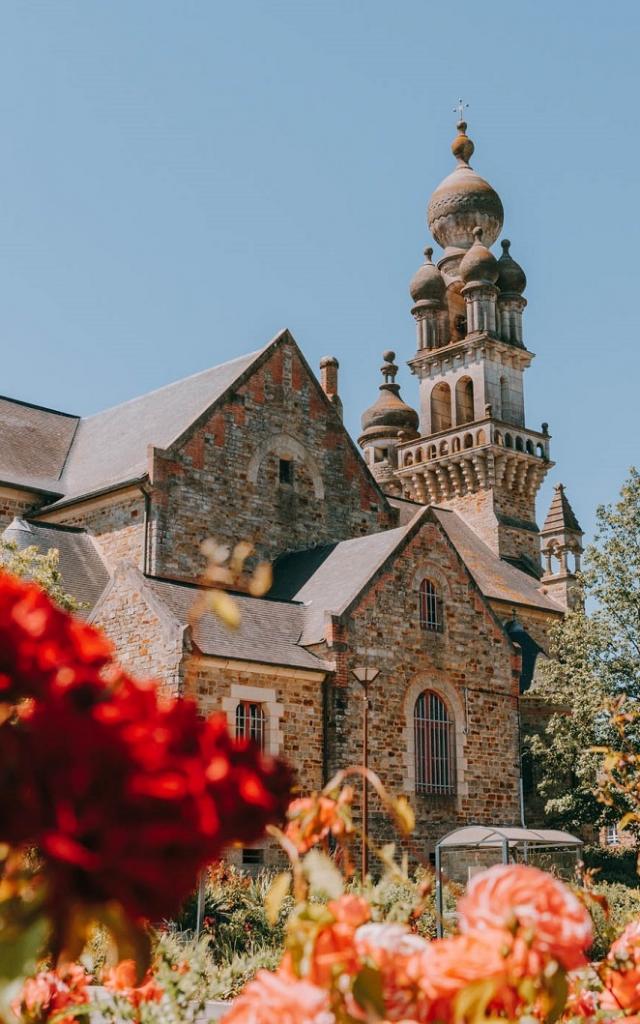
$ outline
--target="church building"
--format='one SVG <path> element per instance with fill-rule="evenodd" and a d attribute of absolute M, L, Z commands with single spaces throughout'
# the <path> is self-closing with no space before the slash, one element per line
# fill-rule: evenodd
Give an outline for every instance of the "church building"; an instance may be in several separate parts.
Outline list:
<path fill-rule="evenodd" d="M 525 275 L 503 238 L 499 259 L 491 251 L 503 231 L 504 213 L 499 194 L 470 166 L 474 147 L 462 120 L 452 147 L 456 166 L 431 194 L 427 226 L 441 254 L 428 247 L 410 286 L 417 345 L 405 353 L 417 384 L 412 405 L 401 398 L 395 352 L 384 352 L 378 397 L 364 413 L 357 444 L 343 427 L 338 358 L 324 357 L 316 375 L 288 329 L 252 352 L 86 418 L 0 397 L 0 528 L 6 541 L 59 551 L 64 586 L 83 603 L 83 613 L 111 636 L 123 666 L 140 676 L 157 678 L 167 694 L 193 694 L 205 713 L 222 710 L 233 729 L 292 761 L 302 790 L 318 789 L 338 768 L 363 762 L 363 718 L 367 704 L 369 765 L 393 792 L 407 794 L 417 814 L 417 841 L 427 855 L 441 835 L 463 823 L 519 824 L 524 817 L 520 739 L 524 722 L 544 713 L 528 693 L 537 654 L 547 651 L 549 630 L 579 598 L 575 578 L 582 547 L 582 532 L 560 483 L 541 530 L 536 523 L 536 493 L 553 465 L 548 424 L 535 429 L 525 421 L 524 376 L 534 356 L 525 345 Z M 202 588 L 202 541 L 211 537 L 230 547 L 245 539 L 273 568 L 273 585 L 267 596 L 234 595 L 242 617 L 234 630 L 209 612 L 194 621 L 190 611 Z M 386 819 L 373 798 L 369 819 L 374 839 L 387 839 Z M 237 852 L 248 863 L 269 862 L 269 849 Z"/>

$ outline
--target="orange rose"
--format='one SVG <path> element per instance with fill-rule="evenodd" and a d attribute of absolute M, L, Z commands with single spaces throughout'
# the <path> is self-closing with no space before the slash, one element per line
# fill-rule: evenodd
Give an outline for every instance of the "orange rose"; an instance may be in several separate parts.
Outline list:
<path fill-rule="evenodd" d="M 463 932 L 488 928 L 527 932 L 527 942 L 540 954 L 556 960 L 568 971 L 586 964 L 585 953 L 594 941 L 591 919 L 585 907 L 566 886 L 548 874 L 536 868 L 523 865 L 497 865 L 471 879 L 466 896 L 459 902 L 460 927 Z"/>
<path fill-rule="evenodd" d="M 511 959 L 514 952 L 514 938 L 506 931 L 486 928 L 478 932 L 471 932 L 429 943 L 426 951 L 418 956 L 408 966 L 408 973 L 416 977 L 427 999 L 426 1015 L 429 1021 L 451 1021 L 455 1016 L 455 1003 L 457 995 L 474 982 L 492 980 L 496 986 L 490 1005 L 494 1009 L 514 1018 L 520 999 L 517 992 L 517 984 L 521 979 L 522 951 L 517 949 L 515 961 Z"/>
<path fill-rule="evenodd" d="M 612 945 L 601 971 L 601 975 L 605 989 L 602 999 L 603 1008 L 609 1009 L 640 1010 L 640 919 L 632 922 Z"/>
<path fill-rule="evenodd" d="M 351 819 L 351 806 L 354 794 L 352 787 L 344 786 L 337 799 L 323 794 L 315 794 L 311 797 L 299 798 L 291 802 L 288 809 L 289 822 L 286 829 L 286 835 L 294 844 L 300 853 L 305 853 L 312 847 L 327 838 L 330 834 L 337 838 L 350 834 L 353 830 Z"/>
<path fill-rule="evenodd" d="M 415 972 L 410 969 L 410 964 L 415 964 L 417 957 L 428 949 L 429 943 L 403 925 L 391 923 L 370 923 L 358 928 L 355 937 L 355 948 L 360 959 L 369 961 L 380 971 L 387 1019 L 395 1021 L 424 1014 L 426 999 Z"/>
<path fill-rule="evenodd" d="M 137 971 L 135 962 L 130 959 L 120 962 L 115 968 L 107 969 L 103 975 L 103 984 L 109 990 L 126 998 L 132 1005 L 136 1007 L 145 1002 L 160 1002 L 165 992 L 149 970 L 140 985 L 136 987 Z"/>
<path fill-rule="evenodd" d="M 222 1020 L 222 1024 L 335 1024 L 335 1019 L 330 1010 L 329 993 L 308 982 L 261 970 L 236 999 L 230 1011 Z"/>

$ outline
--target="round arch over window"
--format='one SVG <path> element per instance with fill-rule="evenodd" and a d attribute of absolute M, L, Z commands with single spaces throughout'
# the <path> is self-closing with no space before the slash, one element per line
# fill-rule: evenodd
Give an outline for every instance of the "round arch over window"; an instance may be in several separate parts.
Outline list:
<path fill-rule="evenodd" d="M 415 763 L 415 780 L 416 792 L 437 796 L 453 796 L 456 792 L 455 748 L 455 723 L 447 705 L 441 696 L 432 690 L 425 690 L 417 698 L 414 709 Z"/>

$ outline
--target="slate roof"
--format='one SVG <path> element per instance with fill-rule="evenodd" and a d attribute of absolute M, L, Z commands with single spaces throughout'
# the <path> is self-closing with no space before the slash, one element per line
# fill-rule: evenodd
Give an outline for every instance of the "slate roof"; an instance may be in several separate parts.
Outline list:
<path fill-rule="evenodd" d="M 79 417 L 0 396 L 0 479 L 4 481 L 60 494 L 59 479 L 79 421 Z"/>
<path fill-rule="evenodd" d="M 332 544 L 322 545 L 307 550 L 290 553 L 278 559 L 274 568 L 274 583 L 271 594 L 279 598 L 303 602 L 305 606 L 305 619 L 301 642 L 308 645 L 320 642 L 324 639 L 325 612 L 341 613 L 355 599 L 371 577 L 401 543 L 410 528 L 409 524 L 401 527 Z"/>
<path fill-rule="evenodd" d="M 516 567 L 500 559 L 454 511 L 433 506 L 431 510 L 442 526 L 481 591 L 485 597 L 512 603 L 534 607 L 547 611 L 562 612 L 562 608 L 538 588 L 537 581 Z"/>
<path fill-rule="evenodd" d="M 16 518 L 2 533 L 3 539 L 14 542 L 20 550 L 33 545 L 44 555 L 51 549 L 57 549 L 59 553 L 59 567 L 65 591 L 86 606 L 85 613 L 94 606 L 105 588 L 109 580 L 109 574 L 92 539 L 81 529 L 31 521 Z"/>
<path fill-rule="evenodd" d="M 0 397 L 0 480 L 20 486 L 31 485 L 52 494 L 61 503 L 142 477 L 147 473 L 147 450 L 149 445 L 166 449 L 219 399 L 276 339 L 272 340 L 261 349 L 218 365 L 88 417 L 81 418 Z"/>
<path fill-rule="evenodd" d="M 205 655 L 320 671 L 331 667 L 301 646 L 305 609 L 299 604 L 235 594 L 234 599 L 240 608 L 241 622 L 237 630 L 227 627 L 214 615 L 207 613 L 200 619 L 194 630 L 194 641 L 201 652 Z M 189 622 L 189 613 L 199 589 L 195 586 L 150 578 L 146 578 L 146 584 L 182 625 Z"/>
<path fill-rule="evenodd" d="M 567 498 L 562 484 L 556 484 L 554 495 L 541 532 L 563 532 L 568 531 L 581 533 L 583 532 L 572 508 Z"/>

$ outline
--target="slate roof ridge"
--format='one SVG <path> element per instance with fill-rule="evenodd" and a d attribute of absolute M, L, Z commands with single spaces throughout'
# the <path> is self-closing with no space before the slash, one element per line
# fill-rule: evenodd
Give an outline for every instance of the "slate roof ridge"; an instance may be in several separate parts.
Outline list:
<path fill-rule="evenodd" d="M 162 385 L 100 410 L 87 416 L 79 417 L 83 423 L 87 423 L 101 416 L 159 394 L 179 385 L 196 379 L 228 366 L 235 362 L 242 362 L 250 358 L 253 363 L 275 339 L 272 339 L 269 343 L 259 350 L 241 355 L 195 372 Z"/>
<path fill-rule="evenodd" d="M 197 592 L 211 590 L 215 588 L 207 584 L 182 580 L 170 577 L 165 577 L 154 574 L 141 572 L 144 580 L 151 583 L 156 582 L 163 584 L 168 584 Z M 224 592 L 235 598 L 245 598 L 251 601 L 268 601 L 275 604 L 283 604 L 298 607 L 304 607 L 304 602 L 276 597 L 271 597 L 268 593 L 260 596 L 251 595 L 245 591 L 235 590 L 224 588 Z"/>
<path fill-rule="evenodd" d="M 6 401 L 28 408 L 64 417 L 78 420 L 81 418 L 79 414 L 74 414 L 50 407 L 20 399 L 8 395 L 0 394 L 0 401 Z"/>

